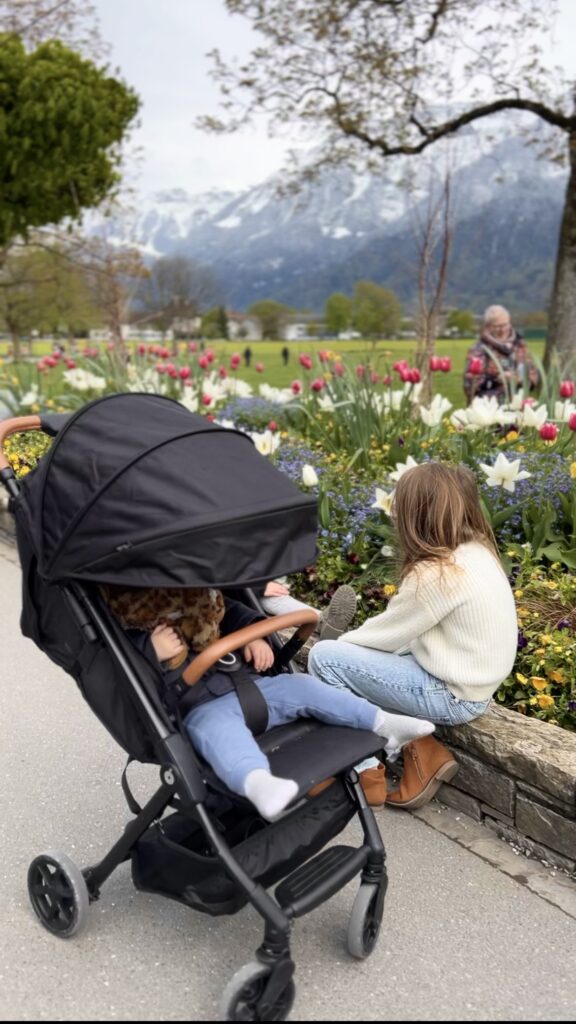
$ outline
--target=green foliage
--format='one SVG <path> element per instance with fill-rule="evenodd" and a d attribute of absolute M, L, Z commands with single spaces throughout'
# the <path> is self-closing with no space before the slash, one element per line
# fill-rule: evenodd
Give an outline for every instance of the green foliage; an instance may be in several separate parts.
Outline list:
<path fill-rule="evenodd" d="M 111 192 L 118 180 L 118 147 L 140 105 L 135 93 L 122 83 L 57 41 L 46 42 L 28 54 L 18 36 L 0 34 L 0 245 L 5 245 L 17 236 L 26 235 L 30 228 L 58 222 L 67 217 L 79 219 L 83 210 L 97 205 Z"/>
<path fill-rule="evenodd" d="M 382 287 L 371 281 L 361 281 L 356 284 L 352 304 L 352 322 L 355 328 L 366 338 L 390 337 L 396 334 L 400 328 L 401 320 L 401 306 L 394 292 Z"/>
<path fill-rule="evenodd" d="M 330 295 L 326 302 L 325 309 L 325 322 L 328 333 L 336 335 L 347 330 L 350 326 L 352 315 L 352 303 L 349 297 L 343 293 L 339 292 L 335 292 Z"/>
<path fill-rule="evenodd" d="M 264 338 L 271 339 L 277 339 L 280 335 L 281 328 L 286 319 L 293 311 L 290 307 L 271 299 L 264 299 L 254 303 L 247 309 L 247 314 L 255 318 L 259 322 L 262 332 Z"/>
<path fill-rule="evenodd" d="M 446 328 L 452 331 L 456 331 L 461 337 L 470 337 L 476 333 L 476 319 L 473 313 L 468 310 L 455 309 L 450 311 L 446 319 Z"/>

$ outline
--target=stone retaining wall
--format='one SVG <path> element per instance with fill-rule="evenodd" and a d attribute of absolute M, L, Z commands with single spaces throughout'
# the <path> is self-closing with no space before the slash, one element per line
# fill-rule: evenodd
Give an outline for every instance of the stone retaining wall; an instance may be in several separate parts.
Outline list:
<path fill-rule="evenodd" d="M 438 737 L 450 747 L 459 764 L 459 770 L 452 782 L 441 787 L 436 797 L 443 803 L 468 815 L 529 854 L 568 872 L 576 879 L 576 734 L 493 705 L 486 715 L 468 725 L 437 730 Z M 13 542 L 13 525 L 10 516 L 0 508 L 0 538 Z M 305 667 L 311 640 L 300 653 L 298 660 Z"/>

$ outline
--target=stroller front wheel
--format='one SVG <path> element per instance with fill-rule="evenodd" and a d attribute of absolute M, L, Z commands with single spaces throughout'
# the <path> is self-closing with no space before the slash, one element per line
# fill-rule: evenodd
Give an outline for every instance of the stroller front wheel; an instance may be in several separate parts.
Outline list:
<path fill-rule="evenodd" d="M 295 999 L 295 985 L 291 978 L 265 1018 L 259 1014 L 258 1005 L 271 972 L 271 967 L 255 961 L 245 965 L 236 972 L 225 987 L 220 1003 L 220 1021 L 283 1021 L 287 1019 Z"/>
<path fill-rule="evenodd" d="M 86 923 L 89 910 L 89 895 L 87 885 L 81 870 L 67 855 L 58 851 L 47 851 L 34 858 L 28 870 L 28 892 L 33 909 L 42 924 L 53 934 L 61 938 L 68 938 L 80 931 Z"/>
<path fill-rule="evenodd" d="M 347 948 L 351 956 L 359 959 L 363 959 L 370 955 L 376 945 L 382 920 L 384 899 L 383 887 L 382 882 L 380 885 L 368 884 L 362 884 L 359 889 L 354 902 L 347 932 Z"/>

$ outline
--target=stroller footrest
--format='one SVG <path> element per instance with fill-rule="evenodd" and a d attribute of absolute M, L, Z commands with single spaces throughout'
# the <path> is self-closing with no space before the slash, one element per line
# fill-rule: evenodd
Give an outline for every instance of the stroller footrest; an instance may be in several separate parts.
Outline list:
<path fill-rule="evenodd" d="M 309 912 L 331 897 L 361 871 L 367 861 L 370 851 L 367 846 L 356 848 L 345 846 L 333 846 L 308 861 L 280 883 L 275 890 L 275 895 L 279 904 L 290 916 L 297 917 Z"/>

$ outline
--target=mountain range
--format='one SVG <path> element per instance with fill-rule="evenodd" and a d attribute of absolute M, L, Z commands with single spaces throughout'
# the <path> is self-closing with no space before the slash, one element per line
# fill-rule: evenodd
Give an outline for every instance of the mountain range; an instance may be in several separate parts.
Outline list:
<path fill-rule="evenodd" d="M 124 229 L 116 233 L 118 242 L 137 242 L 148 261 L 163 255 L 183 254 L 213 268 L 229 309 L 242 310 L 258 299 L 273 298 L 297 308 L 320 312 L 331 291 L 352 293 L 355 281 L 368 278 L 394 290 L 408 309 L 416 304 L 418 222 L 426 221 L 430 198 L 443 186 L 445 166 L 450 166 L 454 233 L 445 303 L 477 311 L 496 301 L 519 311 L 544 309 L 550 293 L 567 172 L 556 163 L 540 157 L 525 137 L 526 123 L 521 117 L 502 116 L 469 126 L 451 141 L 431 147 L 426 157 L 399 157 L 382 162 L 381 172 L 358 173 L 346 168 L 332 169 L 298 195 L 279 196 L 279 174 L 243 192 L 212 191 L 195 196 L 177 188 L 141 196 L 128 239 Z M 409 175 L 412 179 L 410 190 L 405 186 Z"/>

